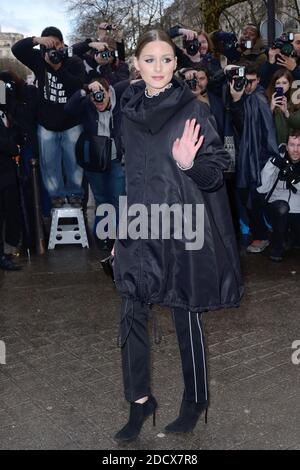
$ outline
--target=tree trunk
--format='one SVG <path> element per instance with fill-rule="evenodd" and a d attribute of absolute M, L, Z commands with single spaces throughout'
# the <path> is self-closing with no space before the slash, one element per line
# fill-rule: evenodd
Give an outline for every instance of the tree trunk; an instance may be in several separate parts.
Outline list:
<path fill-rule="evenodd" d="M 209 32 L 219 29 L 219 22 L 221 13 L 226 9 L 234 5 L 240 3 L 244 3 L 240 0 L 199 0 L 199 7 L 202 14 L 203 22 L 203 26 L 206 31 Z"/>

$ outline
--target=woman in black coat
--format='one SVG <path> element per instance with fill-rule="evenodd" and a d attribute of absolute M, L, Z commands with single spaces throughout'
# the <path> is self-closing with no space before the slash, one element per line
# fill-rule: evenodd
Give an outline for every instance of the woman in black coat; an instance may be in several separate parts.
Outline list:
<path fill-rule="evenodd" d="M 155 413 L 157 405 L 150 388 L 149 344 L 147 326 L 149 304 L 158 304 L 171 307 L 180 348 L 185 388 L 179 417 L 165 428 L 169 432 L 187 432 L 193 429 L 200 415 L 208 406 L 208 393 L 203 334 L 201 324 L 201 314 L 206 311 L 238 306 L 242 290 L 239 263 L 223 180 L 223 171 L 229 166 L 230 157 L 224 150 L 215 128 L 215 122 L 206 106 L 197 101 L 187 86 L 173 78 L 176 62 L 174 45 L 166 33 L 156 30 L 147 32 L 139 41 L 135 58 L 135 66 L 140 72 L 146 86 L 131 86 L 123 97 L 123 132 L 128 203 L 128 215 L 120 223 L 118 239 L 115 246 L 115 274 L 116 286 L 122 297 L 121 328 L 123 376 L 126 399 L 131 403 L 129 421 L 114 437 L 119 441 L 129 441 L 137 437 L 146 418 Z M 171 206 L 180 212 L 187 209 L 182 218 L 175 216 L 166 231 L 168 210 Z M 155 225 L 152 210 L 163 204 L 163 216 Z M 137 209 L 143 215 L 137 223 L 133 216 Z M 179 231 L 183 223 L 185 227 L 184 234 Z M 194 235 L 191 226 L 196 227 Z"/>

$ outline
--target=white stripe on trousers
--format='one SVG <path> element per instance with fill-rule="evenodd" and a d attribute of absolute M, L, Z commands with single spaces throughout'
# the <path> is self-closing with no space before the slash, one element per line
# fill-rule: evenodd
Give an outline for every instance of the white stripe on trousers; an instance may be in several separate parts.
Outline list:
<path fill-rule="evenodd" d="M 190 335 L 190 339 L 192 355 L 193 363 L 194 375 L 195 393 L 195 399 L 196 403 L 198 402 L 197 383 L 196 369 L 195 364 L 195 360 L 193 344 L 193 340 L 191 322 L 191 313 L 189 310 L 189 323 Z"/>
<path fill-rule="evenodd" d="M 197 321 L 201 338 L 202 351 L 204 375 L 205 396 L 206 400 L 208 400 L 208 394 L 207 379 L 206 360 L 205 355 L 205 351 L 203 337 L 202 329 L 200 324 L 199 313 L 197 313 Z"/>

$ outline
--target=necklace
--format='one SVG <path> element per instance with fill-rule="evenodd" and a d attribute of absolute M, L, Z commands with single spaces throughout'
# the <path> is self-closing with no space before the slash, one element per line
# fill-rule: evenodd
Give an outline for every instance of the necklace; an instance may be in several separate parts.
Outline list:
<path fill-rule="evenodd" d="M 151 95 L 149 93 L 146 87 L 145 91 L 145 95 L 147 98 L 151 98 L 159 96 L 160 94 L 169 89 L 174 85 L 171 83 L 169 83 L 165 88 L 164 90 L 161 90 Z"/>

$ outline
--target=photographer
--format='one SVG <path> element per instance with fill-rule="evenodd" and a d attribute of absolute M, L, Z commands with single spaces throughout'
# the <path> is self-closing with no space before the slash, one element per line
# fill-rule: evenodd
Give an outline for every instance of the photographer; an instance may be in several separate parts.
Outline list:
<path fill-rule="evenodd" d="M 21 237 L 21 219 L 18 187 L 15 168 L 15 164 L 12 158 L 19 155 L 19 149 L 15 141 L 14 131 L 8 110 L 7 101 L 7 85 L 4 81 L 0 81 L 0 94 L 1 98 L 0 107 L 0 269 L 7 271 L 16 271 L 22 268 L 17 266 L 9 255 L 4 254 L 4 247 L 3 230 L 5 225 L 5 241 L 13 247 L 17 247 Z"/>
<path fill-rule="evenodd" d="M 300 246 L 300 130 L 290 132 L 285 154 L 282 156 L 278 156 L 269 160 L 264 167 L 261 174 L 262 184 L 257 190 L 260 194 L 266 195 L 265 213 L 272 226 L 272 230 L 270 252 L 270 259 L 278 262 L 282 260 L 284 251 L 284 245 L 289 230 L 290 246 Z"/>
<path fill-rule="evenodd" d="M 275 72 L 276 72 L 283 67 L 291 72 L 294 80 L 300 80 L 300 32 L 294 32 L 296 33 L 284 33 L 281 37 L 276 39 L 273 47 L 268 50 L 268 60 L 261 66 L 261 83 L 264 88 L 268 87 Z M 288 37 L 292 34 L 292 40 Z"/>
<path fill-rule="evenodd" d="M 101 77 L 104 78 L 112 85 L 118 82 L 129 78 L 129 72 L 127 64 L 125 62 L 125 49 L 121 31 L 119 31 L 115 25 L 110 25 L 106 23 L 101 23 L 99 26 L 98 40 L 86 39 L 85 41 L 77 43 L 72 46 L 74 54 L 80 57 L 84 62 L 86 73 L 85 83 L 89 83 L 93 79 Z M 113 35 L 109 35 L 110 31 Z"/>
<path fill-rule="evenodd" d="M 168 32 L 171 38 L 175 38 L 179 36 L 183 36 L 183 45 L 182 49 L 176 45 L 175 45 L 178 64 L 178 68 L 187 68 L 202 65 L 207 68 L 209 72 L 212 76 L 221 69 L 221 65 L 219 59 L 214 55 L 212 42 L 208 35 L 205 31 L 200 31 L 198 32 L 187 29 L 178 25 L 171 28 Z"/>
<path fill-rule="evenodd" d="M 237 40 L 236 34 L 222 31 L 216 31 L 211 34 L 211 37 L 217 51 L 224 55 L 227 59 L 229 64 L 241 65 L 242 63 L 247 62 L 252 63 L 259 67 L 267 60 L 265 45 L 260 35 L 260 33 L 256 25 L 249 23 L 243 29 L 240 38 Z"/>
<path fill-rule="evenodd" d="M 274 122 L 267 98 L 263 89 L 259 84 L 259 75 L 256 67 L 252 64 L 242 67 L 228 66 L 226 72 L 229 77 L 229 87 L 231 98 L 230 109 L 236 133 L 236 146 L 237 150 L 236 169 L 236 186 L 238 190 L 238 196 L 241 207 L 241 218 L 243 218 L 242 212 L 247 212 L 253 241 L 246 250 L 251 253 L 260 253 L 269 245 L 267 228 L 264 222 L 263 214 L 257 197 L 256 188 L 261 185 L 261 170 L 269 158 L 278 155 L 278 150 Z"/>
<path fill-rule="evenodd" d="M 118 225 L 119 197 L 125 194 L 125 180 L 123 168 L 121 164 L 123 153 L 121 138 L 121 114 L 119 102 L 121 94 L 128 85 L 127 81 L 111 87 L 105 79 L 99 78 L 73 95 L 66 106 L 66 113 L 79 116 L 83 127 L 83 132 L 79 138 L 76 147 L 77 160 L 84 170 L 85 175 L 91 187 L 96 202 L 96 206 L 107 203 L 113 205 L 117 214 L 116 226 Z M 97 245 L 102 249 L 110 248 L 114 241 L 100 240 Z M 102 159 L 100 163 L 100 153 Z"/>
<path fill-rule="evenodd" d="M 84 81 L 84 67 L 82 62 L 77 56 L 69 57 L 70 50 L 64 46 L 62 33 L 56 27 L 47 27 L 42 33 L 41 37 L 25 38 L 18 42 L 11 48 L 15 57 L 34 72 L 38 81 L 38 131 L 40 163 L 43 180 L 46 188 L 51 198 L 53 207 L 63 207 L 66 196 L 70 204 L 76 207 L 80 207 L 83 194 L 81 185 L 82 181 L 82 169 L 76 164 L 75 151 L 75 145 L 81 130 L 78 118 L 67 115 L 64 111 L 64 107 L 70 97 L 76 90 L 80 89 Z M 40 51 L 33 49 L 40 44 Z"/>
<path fill-rule="evenodd" d="M 192 68 L 185 68 L 178 71 L 179 77 L 184 80 L 198 100 L 208 105 L 212 114 L 216 120 L 218 133 L 222 141 L 224 137 L 224 108 L 222 100 L 219 96 L 210 91 L 209 88 L 210 75 L 208 69 L 201 65 L 197 65 Z"/>

